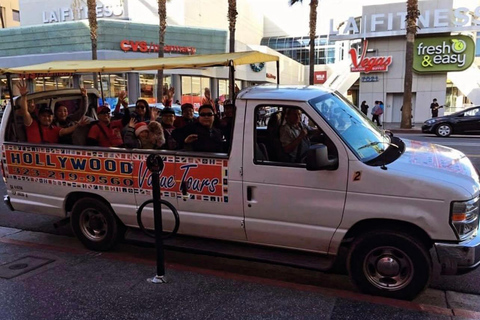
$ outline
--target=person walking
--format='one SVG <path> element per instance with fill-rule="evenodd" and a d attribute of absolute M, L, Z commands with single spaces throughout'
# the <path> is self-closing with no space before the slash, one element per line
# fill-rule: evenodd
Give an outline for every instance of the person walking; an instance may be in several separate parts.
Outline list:
<path fill-rule="evenodd" d="M 375 105 L 372 109 L 371 113 L 372 115 L 372 122 L 376 123 L 380 128 L 382 125 L 380 122 L 380 115 L 383 114 L 383 109 L 381 108 L 380 101 L 375 101 Z"/>

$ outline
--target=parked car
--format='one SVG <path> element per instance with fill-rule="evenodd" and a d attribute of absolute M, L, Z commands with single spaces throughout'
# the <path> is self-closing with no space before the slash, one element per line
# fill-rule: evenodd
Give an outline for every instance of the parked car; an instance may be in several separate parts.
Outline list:
<path fill-rule="evenodd" d="M 176 104 L 172 104 L 172 107 L 171 107 L 174 111 L 176 116 L 182 116 L 181 105 Z M 152 103 L 154 104 L 149 104 L 150 108 L 156 108 L 160 110 L 163 110 L 164 106 L 162 103 Z M 129 108 L 130 112 L 134 112 L 135 110 L 135 104 L 129 104 Z M 194 117 L 196 118 L 199 116 L 198 111 L 194 111 Z"/>
<path fill-rule="evenodd" d="M 476 106 L 468 109 L 445 116 L 428 119 L 424 123 L 422 127 L 422 133 L 434 133 L 438 136 L 443 137 L 447 137 L 453 134 L 480 134 L 480 106 Z"/>

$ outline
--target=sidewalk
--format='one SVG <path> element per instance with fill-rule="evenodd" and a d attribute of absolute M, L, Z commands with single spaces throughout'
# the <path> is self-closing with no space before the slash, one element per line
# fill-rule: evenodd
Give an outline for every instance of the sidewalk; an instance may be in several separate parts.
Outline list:
<path fill-rule="evenodd" d="M 146 279 L 154 276 L 156 263 L 154 249 L 122 244 L 113 252 L 101 253 L 86 250 L 73 238 L 0 227 L 0 320 L 43 319 L 356 319 L 480 319 L 480 313 L 456 308 L 452 301 L 445 307 L 367 296 L 353 292 L 276 280 L 209 268 L 194 267 L 177 262 L 172 257 L 175 253 L 167 252 L 166 275 L 168 284 L 150 284 Z M 209 259 L 198 254 L 197 259 Z M 238 261 L 232 260 L 233 265 Z"/>
<path fill-rule="evenodd" d="M 400 123 L 384 123 L 386 122 L 382 123 L 382 128 L 385 130 L 389 130 L 394 133 L 417 133 L 415 134 L 421 133 L 421 129 L 422 123 L 417 123 L 410 129 L 403 129 L 400 127 Z"/>

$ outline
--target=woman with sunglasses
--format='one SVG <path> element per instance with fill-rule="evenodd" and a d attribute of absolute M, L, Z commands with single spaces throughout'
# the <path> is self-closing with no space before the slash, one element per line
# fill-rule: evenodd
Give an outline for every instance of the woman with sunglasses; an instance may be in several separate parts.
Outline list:
<path fill-rule="evenodd" d="M 150 109 L 149 105 L 147 101 L 143 99 L 138 99 L 135 104 L 135 111 L 130 115 L 129 113 L 128 104 L 126 100 L 126 92 L 122 90 L 119 94 L 117 103 L 114 112 L 114 119 L 122 118 L 127 115 L 129 118 L 132 117 L 138 122 L 146 122 L 148 123 L 151 119 Z M 123 105 L 124 115 L 120 117 L 120 106 Z"/>
<path fill-rule="evenodd" d="M 199 109 L 199 115 L 198 122 L 194 123 L 173 131 L 172 135 L 177 142 L 183 143 L 185 149 L 202 152 L 223 152 L 223 135 L 221 131 L 213 127 L 214 121 L 214 107 L 210 105 L 202 105 Z"/>

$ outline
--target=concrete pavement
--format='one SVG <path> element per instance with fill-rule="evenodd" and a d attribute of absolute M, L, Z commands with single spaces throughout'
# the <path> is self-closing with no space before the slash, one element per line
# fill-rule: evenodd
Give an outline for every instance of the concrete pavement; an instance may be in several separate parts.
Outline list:
<path fill-rule="evenodd" d="M 413 302 L 408 302 L 369 296 L 346 290 L 331 289 L 268 278 L 236 273 L 235 269 L 221 270 L 208 267 L 212 260 L 206 262 L 207 267 L 195 267 L 181 262 L 172 251 L 166 251 L 166 284 L 151 284 L 145 279 L 154 277 L 156 262 L 154 249 L 122 244 L 111 252 L 103 253 L 89 251 L 83 248 L 75 238 L 25 231 L 9 228 L 0 228 L 0 319 L 159 319 L 387 319 L 480 319 L 480 304 L 476 297 L 470 297 L 471 310 L 464 309 L 466 297 L 461 294 L 430 290 Z M 437 301 L 445 297 L 445 304 L 435 306 L 428 303 L 429 299 Z M 231 265 L 235 266 L 240 261 L 232 260 Z M 196 259 L 208 259 L 199 254 Z M 470 311 L 477 308 L 479 312 Z"/>

